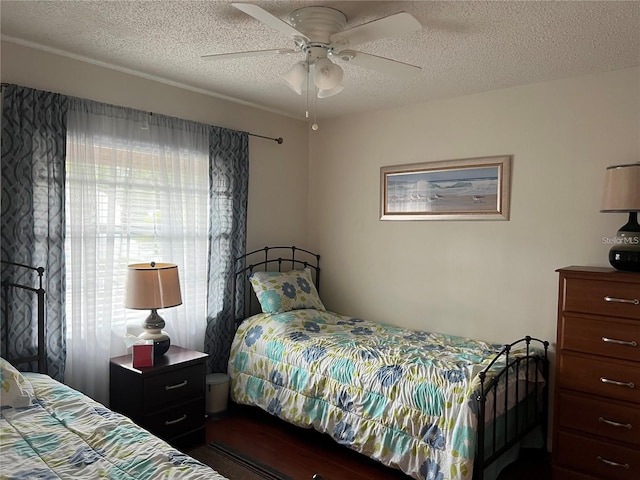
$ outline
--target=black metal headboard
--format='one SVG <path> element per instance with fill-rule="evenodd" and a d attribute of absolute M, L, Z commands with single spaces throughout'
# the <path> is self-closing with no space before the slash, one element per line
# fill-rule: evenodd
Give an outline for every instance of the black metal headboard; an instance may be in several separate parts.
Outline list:
<path fill-rule="evenodd" d="M 32 364 L 37 364 L 37 371 L 41 373 L 47 373 L 45 330 L 45 292 L 43 285 L 44 268 L 31 266 L 2 260 L 2 294 L 3 298 L 2 307 L 2 354 L 4 358 L 15 366 L 29 365 L 26 369 L 33 369 Z M 37 353 L 34 355 L 30 353 L 25 354 L 18 352 L 11 353 L 9 347 L 9 341 L 13 329 L 9 321 L 16 313 L 21 315 L 20 307 L 29 303 L 33 304 L 34 296 L 37 313 Z M 37 278 L 29 280 L 29 271 L 37 272 Z"/>
<path fill-rule="evenodd" d="M 320 286 L 320 269 L 319 265 L 320 255 L 294 246 L 279 246 L 269 247 L 265 247 L 245 254 L 235 259 L 232 286 L 234 294 L 232 304 L 232 311 L 234 315 L 234 321 L 236 328 L 246 318 L 260 311 L 260 306 L 251 286 L 250 281 L 251 274 L 256 271 L 284 271 L 308 268 L 311 270 L 315 286 L 318 291 Z"/>

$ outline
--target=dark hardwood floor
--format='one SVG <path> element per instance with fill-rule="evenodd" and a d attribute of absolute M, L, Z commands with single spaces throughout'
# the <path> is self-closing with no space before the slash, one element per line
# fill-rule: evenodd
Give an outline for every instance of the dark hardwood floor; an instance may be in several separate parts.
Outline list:
<path fill-rule="evenodd" d="M 219 441 L 260 463 L 267 465 L 297 480 L 311 480 L 315 474 L 321 474 L 324 480 L 408 480 L 408 476 L 339 445 L 327 436 L 314 431 L 292 426 L 257 409 L 231 404 L 229 409 L 223 416 L 207 421 L 207 442 Z M 498 480 L 542 480 L 551 479 L 550 454 L 541 454 L 538 450 L 523 453 L 520 460 L 503 470 Z"/>

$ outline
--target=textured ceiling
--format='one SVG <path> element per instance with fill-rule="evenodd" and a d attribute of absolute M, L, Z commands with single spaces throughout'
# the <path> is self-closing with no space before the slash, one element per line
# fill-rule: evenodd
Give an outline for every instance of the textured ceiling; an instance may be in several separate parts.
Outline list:
<path fill-rule="evenodd" d="M 324 5 L 340 10 L 346 15 L 348 28 L 401 11 L 410 12 L 424 27 L 418 32 L 362 44 L 356 50 L 420 66 L 423 72 L 409 80 L 400 80 L 354 65 L 344 65 L 344 90 L 338 95 L 317 101 L 317 118 L 405 105 L 500 88 L 640 65 L 640 1 L 254 1 L 248 0 L 287 22 L 290 12 L 303 6 Z M 233 7 L 230 1 L 60 1 L 0 1 L 1 31 L 3 40 L 15 42 L 219 96 L 233 99 L 303 119 L 307 97 L 294 94 L 279 77 L 305 56 L 300 54 L 208 61 L 201 60 L 202 55 L 260 49 L 293 48 L 293 40 Z"/>

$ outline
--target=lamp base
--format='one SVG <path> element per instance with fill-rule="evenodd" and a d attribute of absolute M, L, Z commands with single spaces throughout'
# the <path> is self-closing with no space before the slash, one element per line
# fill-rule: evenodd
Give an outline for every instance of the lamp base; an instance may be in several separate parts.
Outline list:
<path fill-rule="evenodd" d="M 629 217 L 629 222 L 619 229 L 617 233 L 615 245 L 609 250 L 609 262 L 615 269 L 625 271 L 640 272 L 640 226 L 637 220 L 637 212 L 630 212 Z"/>
<path fill-rule="evenodd" d="M 149 331 L 144 331 L 137 337 L 143 340 L 152 340 L 154 347 L 154 357 L 159 357 L 165 354 L 168 350 L 170 346 L 170 338 L 166 332 L 162 331 L 153 332 Z"/>
<path fill-rule="evenodd" d="M 640 272 L 640 249 L 634 250 L 622 250 L 617 247 L 613 247 L 609 252 L 609 262 L 616 270 L 635 272 Z"/>
<path fill-rule="evenodd" d="M 157 309 L 152 309 L 151 313 L 145 320 L 143 324 L 144 331 L 138 335 L 138 338 L 145 340 L 152 340 L 154 345 L 154 357 L 159 357 L 165 354 L 168 350 L 170 346 L 170 338 L 168 334 L 161 329 L 165 326 L 164 320 L 157 313 Z"/>

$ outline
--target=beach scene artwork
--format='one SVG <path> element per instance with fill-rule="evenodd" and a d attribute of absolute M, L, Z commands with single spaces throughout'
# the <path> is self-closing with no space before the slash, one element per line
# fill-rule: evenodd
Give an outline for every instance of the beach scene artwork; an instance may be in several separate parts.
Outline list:
<path fill-rule="evenodd" d="M 386 174 L 386 213 L 410 213 L 414 214 L 443 212 L 448 213 L 489 212 L 494 213 L 498 211 L 499 176 L 499 166 L 493 166 L 475 168 L 460 168 L 429 171 L 405 172 Z"/>
<path fill-rule="evenodd" d="M 508 155 L 472 158 L 388 166 L 380 167 L 380 220 L 509 220 L 510 179 L 512 157 Z"/>

